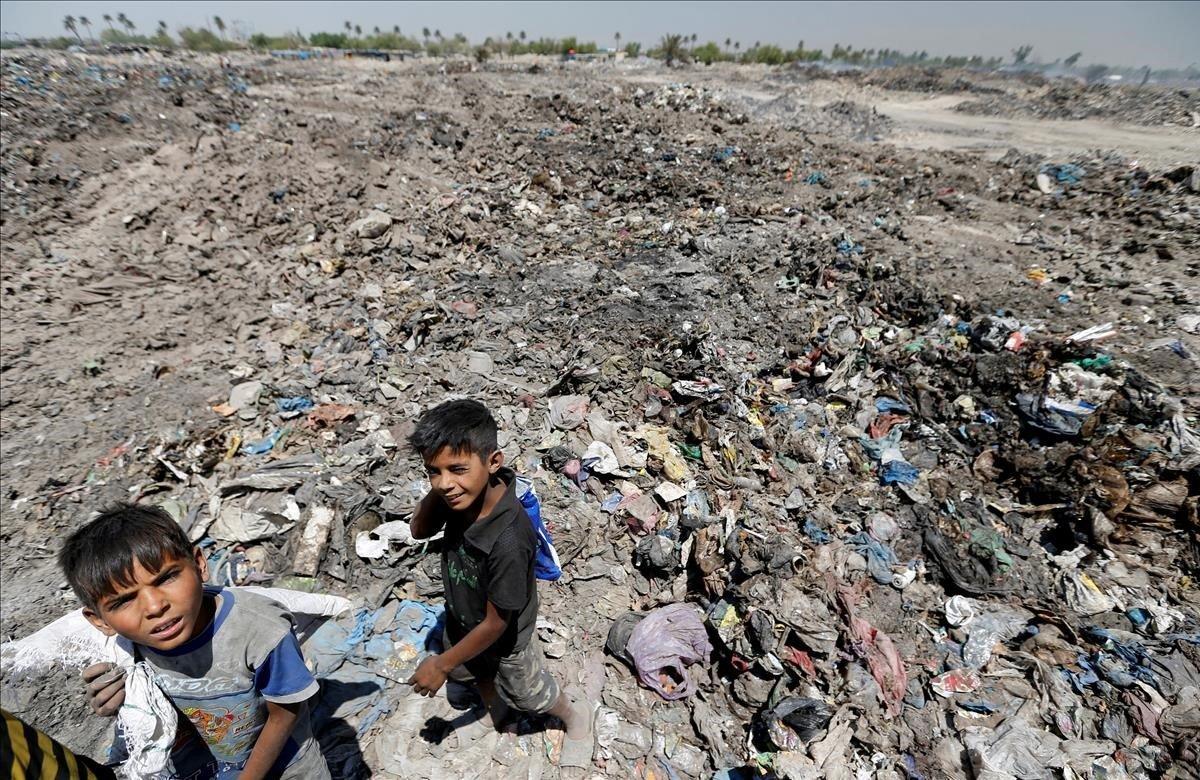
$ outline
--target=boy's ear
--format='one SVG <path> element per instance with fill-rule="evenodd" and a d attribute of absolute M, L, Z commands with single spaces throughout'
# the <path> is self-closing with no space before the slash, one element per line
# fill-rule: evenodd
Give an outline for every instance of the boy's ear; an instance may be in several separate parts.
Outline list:
<path fill-rule="evenodd" d="M 207 582 L 209 578 L 209 573 L 206 559 L 201 548 L 197 546 L 194 549 L 194 555 L 195 561 L 202 584 Z"/>
<path fill-rule="evenodd" d="M 116 631 L 96 612 L 88 607 L 83 607 L 83 614 L 89 622 L 106 636 L 116 636 Z"/>
<path fill-rule="evenodd" d="M 494 450 L 489 456 L 487 465 L 490 474 L 496 474 L 499 469 L 504 465 L 504 456 L 503 452 L 499 450 Z"/>

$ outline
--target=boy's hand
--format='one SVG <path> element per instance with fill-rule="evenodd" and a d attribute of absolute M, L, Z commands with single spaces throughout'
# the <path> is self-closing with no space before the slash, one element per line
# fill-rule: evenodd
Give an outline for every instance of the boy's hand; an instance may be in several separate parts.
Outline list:
<path fill-rule="evenodd" d="M 434 696 L 446 681 L 448 676 L 448 670 L 443 669 L 439 655 L 433 655 L 422 661 L 408 682 L 418 694 L 430 697 Z"/>
<path fill-rule="evenodd" d="M 83 670 L 82 674 L 89 705 L 96 714 L 107 717 L 116 715 L 125 699 L 125 669 L 110 663 L 101 663 L 90 666 Z"/>

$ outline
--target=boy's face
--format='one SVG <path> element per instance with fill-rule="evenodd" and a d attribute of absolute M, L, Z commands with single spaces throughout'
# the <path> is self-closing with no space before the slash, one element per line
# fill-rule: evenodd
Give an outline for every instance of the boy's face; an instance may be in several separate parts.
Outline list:
<path fill-rule="evenodd" d="M 207 577 L 207 563 L 200 550 L 196 549 L 193 558 L 167 558 L 156 571 L 150 571 L 135 559 L 132 571 L 133 585 L 114 585 L 114 591 L 100 599 L 96 611 L 86 607 L 83 612 L 90 622 L 108 636 L 119 635 L 140 645 L 159 651 L 173 649 L 192 639 L 204 626 L 198 625 L 203 606 L 203 584 Z"/>
<path fill-rule="evenodd" d="M 485 461 L 477 453 L 465 451 L 454 451 L 447 447 L 423 459 L 433 491 L 438 494 L 450 509 L 457 512 L 466 512 L 481 505 L 491 478 L 503 464 L 503 454 L 498 450 L 490 454 Z"/>

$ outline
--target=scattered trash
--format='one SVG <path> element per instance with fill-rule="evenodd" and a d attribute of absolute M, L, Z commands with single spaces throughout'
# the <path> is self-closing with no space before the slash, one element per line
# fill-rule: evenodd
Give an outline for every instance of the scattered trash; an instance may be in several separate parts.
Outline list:
<path fill-rule="evenodd" d="M 1048 161 L 1019 147 L 1003 157 L 908 149 L 887 142 L 894 123 L 864 107 L 882 90 L 973 95 L 974 110 L 1115 117 L 1188 128 L 1196 101 L 1174 89 L 1026 82 L 992 69 L 778 66 L 748 94 L 714 70 L 698 85 L 663 79 L 652 62 L 575 61 L 534 73 L 499 56 L 485 64 L 417 59 L 397 79 L 322 52 L 122 55 L 5 49 L 5 195 L 5 527 L 17 529 L 3 546 L 6 632 L 25 636 L 64 598 L 43 558 L 92 509 L 119 498 L 162 505 L 203 549 L 214 582 L 258 582 L 353 598 L 352 611 L 309 627 L 303 649 L 326 689 L 314 720 L 335 776 L 554 775 L 556 728 L 536 718 L 516 718 L 512 734 L 476 739 L 437 725 L 473 705 L 453 682 L 436 700 L 413 696 L 403 681 L 441 643 L 440 539 L 413 540 L 408 523 L 430 482 L 405 443 L 416 415 L 450 395 L 485 399 L 500 422 L 500 446 L 537 537 L 541 649 L 578 679 L 596 709 L 596 773 L 642 777 L 1160 777 L 1190 767 L 1196 726 L 1195 490 L 1200 451 L 1192 378 L 1200 325 L 1187 277 L 1198 170 L 1096 153 Z M 77 688 L 54 677 L 19 683 L 5 677 L 5 705 L 69 744 L 102 756 L 112 732 L 81 712 Z M 808 102 L 836 79 L 847 100 Z M 604 638 L 612 660 L 593 662 Z"/>

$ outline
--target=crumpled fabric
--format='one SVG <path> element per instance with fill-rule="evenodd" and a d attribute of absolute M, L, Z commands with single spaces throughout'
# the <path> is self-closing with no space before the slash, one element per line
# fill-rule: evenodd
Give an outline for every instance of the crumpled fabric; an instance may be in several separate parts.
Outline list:
<path fill-rule="evenodd" d="M 572 430 L 581 426 L 585 421 L 587 416 L 589 400 L 587 396 L 577 395 L 567 395 L 555 398 L 550 402 L 549 417 L 550 423 L 553 428 L 563 430 Z"/>
<path fill-rule="evenodd" d="M 877 682 L 889 717 L 900 713 L 907 686 L 907 674 L 905 665 L 889 636 L 854 614 L 850 595 L 843 590 L 839 595 L 848 623 L 850 636 L 854 643 L 856 653 L 865 659 L 872 676 Z"/>
<path fill-rule="evenodd" d="M 892 567 L 900 563 L 893 549 L 866 532 L 861 532 L 848 538 L 846 542 L 853 550 L 866 558 L 868 571 L 876 582 L 883 584 L 891 584 L 893 577 Z"/>
<path fill-rule="evenodd" d="M 1100 590 L 1093 580 L 1084 573 L 1076 571 L 1065 571 L 1059 574 L 1059 584 L 1068 607 L 1078 614 L 1088 616 L 1112 611 L 1117 605 L 1113 598 Z"/>
<path fill-rule="evenodd" d="M 155 682 L 152 670 L 143 662 L 134 663 L 126 675 L 125 688 L 125 699 L 118 713 L 118 728 L 126 743 L 128 758 L 122 768 L 126 776 L 140 780 L 152 780 L 166 776 L 177 727 L 177 712 L 170 700 Z"/>
<path fill-rule="evenodd" d="M 671 604 L 650 612 L 633 630 L 626 646 L 626 653 L 631 660 L 641 682 L 667 700 L 678 700 L 689 696 L 695 691 L 695 681 L 686 673 L 686 667 L 707 660 L 713 649 L 697 610 L 688 604 Z"/>
<path fill-rule="evenodd" d="M 965 730 L 964 739 L 977 780 L 1040 780 L 1054 776 L 1047 767 L 1054 765 L 1061 765 L 1060 746 L 1061 740 L 1046 731 L 1033 728 L 1024 722 L 1009 722 L 995 730 L 979 727 L 970 727 Z"/>

